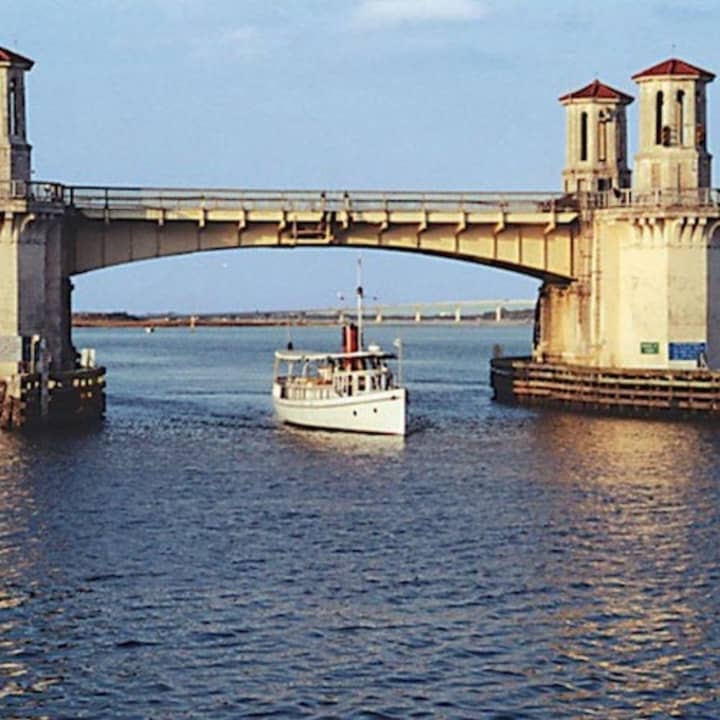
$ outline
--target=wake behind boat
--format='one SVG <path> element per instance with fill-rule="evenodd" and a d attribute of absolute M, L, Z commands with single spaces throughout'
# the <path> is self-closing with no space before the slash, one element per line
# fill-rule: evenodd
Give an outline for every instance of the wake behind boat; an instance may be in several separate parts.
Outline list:
<path fill-rule="evenodd" d="M 358 325 L 351 324 L 343 326 L 342 352 L 332 353 L 287 350 L 275 352 L 273 391 L 273 402 L 277 415 L 283 422 L 311 428 L 382 434 L 405 435 L 407 392 L 401 383 L 402 362 L 400 341 L 395 342 L 400 355 L 384 352 L 376 344 L 363 349 L 362 332 L 362 288 L 358 263 L 357 311 Z M 389 363 L 397 359 L 398 379 L 397 384 Z"/>

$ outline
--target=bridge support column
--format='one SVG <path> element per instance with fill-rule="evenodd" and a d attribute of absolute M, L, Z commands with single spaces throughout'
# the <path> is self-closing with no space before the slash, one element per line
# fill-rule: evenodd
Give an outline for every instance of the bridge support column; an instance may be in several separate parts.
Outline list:
<path fill-rule="evenodd" d="M 8 201 L 0 221 L 0 427 L 7 428 L 74 419 L 98 419 L 104 411 L 104 369 L 76 369 L 75 352 L 71 340 L 71 319 L 68 244 L 65 237 L 64 207 L 35 212 L 18 201 Z"/>
<path fill-rule="evenodd" d="M 8 377 L 16 373 L 33 372 L 39 359 L 38 348 L 43 340 L 50 357 L 53 370 L 68 370 L 74 366 L 74 351 L 71 344 L 70 284 L 67 276 L 62 216 L 39 217 L 35 213 L 6 211 L 0 225 L 0 377 Z"/>
<path fill-rule="evenodd" d="M 593 364 L 592 358 L 588 357 L 586 348 L 589 329 L 582 319 L 586 314 L 583 310 L 588 298 L 583 283 L 575 282 L 570 284 L 545 283 L 540 290 L 534 355 L 537 361 L 560 362 L 574 362 L 584 364 Z"/>

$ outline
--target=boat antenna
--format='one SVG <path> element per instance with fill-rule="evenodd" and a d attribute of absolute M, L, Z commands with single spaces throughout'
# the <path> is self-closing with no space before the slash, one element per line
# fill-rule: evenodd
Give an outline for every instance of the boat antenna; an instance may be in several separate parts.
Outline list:
<path fill-rule="evenodd" d="M 286 335 L 287 339 L 286 348 L 288 350 L 293 350 L 294 348 L 291 332 L 290 320 L 287 318 L 286 331 Z"/>
<path fill-rule="evenodd" d="M 362 257 L 358 255 L 357 266 L 357 286 L 356 290 L 357 306 L 358 345 L 358 349 L 362 350 L 364 345 L 363 340 L 363 298 L 362 275 Z"/>

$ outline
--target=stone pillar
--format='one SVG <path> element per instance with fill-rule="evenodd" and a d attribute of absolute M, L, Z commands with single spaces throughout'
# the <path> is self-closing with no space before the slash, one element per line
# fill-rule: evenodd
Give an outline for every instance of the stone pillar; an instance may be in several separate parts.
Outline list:
<path fill-rule="evenodd" d="M 16 213 L 6 211 L 0 226 L 0 377 L 8 377 L 17 373 L 35 371 L 34 363 L 37 359 L 37 346 L 43 339 L 51 355 L 53 369 L 71 369 L 75 363 L 70 340 L 71 322 L 69 300 L 69 281 L 67 277 L 62 215 L 47 215 L 39 218 L 32 212 Z"/>

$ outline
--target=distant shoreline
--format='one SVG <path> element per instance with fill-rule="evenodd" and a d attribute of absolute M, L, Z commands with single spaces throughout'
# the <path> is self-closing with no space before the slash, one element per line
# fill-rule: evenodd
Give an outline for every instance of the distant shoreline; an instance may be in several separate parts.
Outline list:
<path fill-rule="evenodd" d="M 285 321 L 281 320 L 258 320 L 198 321 L 193 325 L 187 321 L 113 321 L 73 320 L 72 328 L 107 328 L 170 329 L 214 327 L 340 327 L 342 323 L 335 320 L 330 321 L 322 320 Z M 411 319 L 388 319 L 379 323 L 372 320 L 364 321 L 367 326 L 415 326 L 419 325 L 446 326 L 466 326 L 487 327 L 518 326 L 533 324 L 530 320 L 503 319 L 499 321 L 493 320 L 462 319 L 458 321 L 451 319 L 422 319 L 418 321 Z"/>
<path fill-rule="evenodd" d="M 225 316 L 133 316 L 123 313 L 75 313 L 72 319 L 72 327 L 77 328 L 134 328 L 147 329 L 217 327 L 315 327 L 319 326 L 338 327 L 342 324 L 336 317 L 261 316 L 241 317 L 231 315 Z M 497 321 L 494 317 L 468 317 L 457 320 L 453 317 L 429 317 L 418 320 L 411 317 L 388 317 L 379 322 L 372 318 L 366 318 L 365 322 L 367 326 L 396 325 L 406 326 L 417 325 L 454 326 L 498 326 L 531 324 L 533 319 L 524 312 L 516 312 Z"/>

